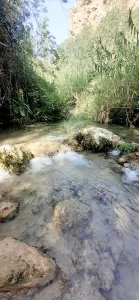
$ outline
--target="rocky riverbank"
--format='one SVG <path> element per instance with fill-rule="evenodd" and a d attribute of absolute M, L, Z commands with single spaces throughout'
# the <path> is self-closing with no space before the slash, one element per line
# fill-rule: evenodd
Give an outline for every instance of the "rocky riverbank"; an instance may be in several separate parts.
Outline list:
<path fill-rule="evenodd" d="M 0 299 L 5 300 L 46 300 L 87 300 L 114 300 L 125 299 L 130 300 L 131 296 L 135 300 L 139 291 L 138 286 L 132 275 L 131 264 L 134 269 L 134 275 L 137 280 L 139 270 L 137 265 L 139 241 L 138 236 L 138 192 L 136 184 L 128 190 L 122 182 L 123 173 L 120 174 L 112 171 L 111 167 L 113 162 L 122 170 L 126 162 L 119 163 L 122 157 L 109 157 L 108 153 L 122 140 L 108 131 L 88 127 L 79 135 L 79 131 L 71 138 L 42 141 L 27 144 L 26 146 L 33 156 L 25 171 L 19 175 L 13 174 L 0 185 L 0 214 L 1 218 L 0 229 L 0 283 Z M 138 161 L 138 152 L 125 155 L 129 159 Z M 75 145 L 80 153 L 74 152 L 71 145 Z M 76 136 L 83 137 L 77 141 Z M 89 148 L 88 139 L 91 145 Z M 85 133 L 85 137 L 81 136 Z"/>

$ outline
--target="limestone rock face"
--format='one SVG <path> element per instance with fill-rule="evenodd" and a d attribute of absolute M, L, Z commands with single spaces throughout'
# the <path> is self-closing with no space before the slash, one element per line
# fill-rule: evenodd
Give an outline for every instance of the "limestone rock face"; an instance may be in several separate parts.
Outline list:
<path fill-rule="evenodd" d="M 102 19 L 102 18 L 106 16 L 107 12 L 111 11 L 114 7 L 116 7 L 123 10 L 128 9 L 132 7 L 139 7 L 139 1 L 135 0 L 78 0 L 76 4 L 71 8 L 69 22 L 69 30 L 70 36 L 75 36 L 86 26 L 96 28 L 99 24 Z"/>
<path fill-rule="evenodd" d="M 93 126 L 89 126 L 78 132 L 74 136 L 77 141 L 83 148 L 84 149 L 91 150 L 94 152 L 106 152 L 109 150 L 114 148 L 119 142 L 120 138 L 116 135 L 115 135 L 111 132 L 103 128 L 98 128 Z"/>
<path fill-rule="evenodd" d="M 38 284 L 44 283 L 45 284 L 52 280 L 55 274 L 55 263 L 51 259 L 47 257 L 42 255 L 38 250 L 26 244 L 12 238 L 6 238 L 0 242 L 0 291 L 3 290 L 9 291 L 12 287 L 17 288 L 28 287 L 32 287 Z"/>

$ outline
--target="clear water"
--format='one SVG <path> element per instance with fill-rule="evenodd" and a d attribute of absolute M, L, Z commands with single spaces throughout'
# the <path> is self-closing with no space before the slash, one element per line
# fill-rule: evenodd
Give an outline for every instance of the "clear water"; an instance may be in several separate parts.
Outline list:
<path fill-rule="evenodd" d="M 17 238 L 40 249 L 54 258 L 58 267 L 58 271 L 55 279 L 50 285 L 32 289 L 0 294 L 0 299 L 5 300 L 100 300 L 139 300 L 139 186 L 134 182 L 135 184 L 125 182 L 122 175 L 115 173 L 111 168 L 111 163 L 113 158 L 105 158 L 103 154 L 96 154 L 88 153 L 78 154 L 72 151 L 66 153 L 59 153 L 50 158 L 44 156 L 36 159 L 32 160 L 28 169 L 23 175 L 9 178 L 0 184 L 0 193 L 6 196 L 18 198 L 20 201 L 20 211 L 16 218 L 8 223 L 0 224 L 0 239 L 10 236 Z M 54 226 L 53 217 L 53 212 L 56 204 L 64 200 L 69 200 L 74 199 L 90 208 L 91 213 L 86 220 L 74 221 L 74 225 L 67 231 L 65 230 L 61 232 Z M 68 135 L 75 128 L 77 124 L 65 131 L 65 124 L 55 124 L 46 128 L 41 126 L 29 129 L 28 133 L 19 134 L 11 133 L 1 142 L 8 144 L 10 143 L 15 144 L 25 141 L 26 145 L 32 141 L 44 140 L 50 136 L 58 136 Z M 129 176 L 134 178 L 133 174 L 126 171 L 123 176 Z"/>

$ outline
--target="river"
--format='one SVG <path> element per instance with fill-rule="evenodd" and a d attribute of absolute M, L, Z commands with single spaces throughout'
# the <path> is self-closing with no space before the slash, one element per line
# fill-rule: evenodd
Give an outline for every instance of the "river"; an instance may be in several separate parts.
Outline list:
<path fill-rule="evenodd" d="M 114 172 L 111 168 L 111 163 L 113 159 L 107 157 L 103 154 L 99 154 L 85 153 L 79 154 L 69 150 L 67 153 L 60 153 L 53 156 L 45 161 L 45 167 L 40 167 L 39 159 L 36 164 L 31 165 L 25 173 L 19 176 L 13 176 L 1 183 L 0 186 L 1 195 L 5 194 L 7 198 L 11 197 L 20 199 L 20 211 L 14 220 L 7 223 L 0 224 L 0 239 L 11 236 L 16 238 L 38 248 L 49 255 L 56 261 L 57 267 L 57 274 L 54 280 L 48 286 L 38 287 L 29 290 L 25 289 L 17 292 L 1 293 L 0 300 L 97 300 L 139 300 L 139 187 L 137 183 L 132 181 L 127 184 L 122 175 Z M 76 130 L 91 123 L 85 120 L 72 121 L 57 124 L 47 125 L 31 125 L 26 132 L 17 131 L 13 132 L 0 132 L 1 144 L 10 144 L 14 145 L 27 144 L 48 139 L 55 139 L 69 135 Z M 54 225 L 53 212 L 57 204 L 65 200 L 70 201 L 76 200 L 80 205 L 84 205 L 90 209 L 90 213 L 87 219 L 84 218 L 72 220 L 73 224 L 67 228 L 65 224 L 61 233 Z M 139 130 L 129 131 L 125 127 L 111 126 L 109 129 L 128 140 L 138 141 L 139 134 Z M 72 219 L 72 211 L 69 215 Z"/>

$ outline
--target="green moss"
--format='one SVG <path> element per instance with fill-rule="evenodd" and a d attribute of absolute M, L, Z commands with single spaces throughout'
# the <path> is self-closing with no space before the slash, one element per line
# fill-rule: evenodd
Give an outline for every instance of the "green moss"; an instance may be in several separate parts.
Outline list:
<path fill-rule="evenodd" d="M 79 145 L 80 145 L 84 148 L 82 149 L 88 150 L 92 150 L 94 152 L 106 152 L 112 149 L 113 148 L 112 141 L 109 141 L 108 139 L 101 137 L 103 138 L 99 138 L 99 142 L 97 143 L 95 139 L 90 135 L 90 133 L 83 135 L 82 132 L 78 132 L 75 136 L 74 138 L 75 138 Z"/>
<path fill-rule="evenodd" d="M 23 147 L 19 148 L 15 148 L 15 147 L 10 151 L 8 152 L 4 151 L 0 152 L 0 164 L 5 168 L 11 173 L 19 174 L 23 172 L 27 166 L 29 162 L 29 161 L 33 156 L 31 152 L 27 149 Z"/>

